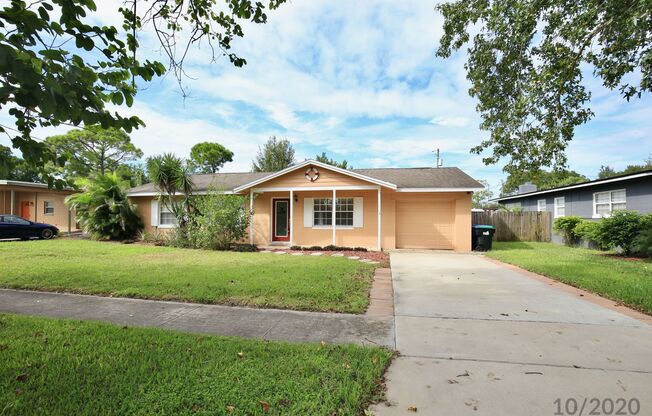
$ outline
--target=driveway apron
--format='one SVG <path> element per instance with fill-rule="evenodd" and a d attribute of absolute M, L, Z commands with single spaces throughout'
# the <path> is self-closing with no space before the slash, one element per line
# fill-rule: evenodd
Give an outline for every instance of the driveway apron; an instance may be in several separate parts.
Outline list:
<path fill-rule="evenodd" d="M 387 373 L 387 402 L 372 406 L 375 415 L 425 414 L 430 415 L 588 415 L 597 407 L 600 414 L 615 414 L 624 402 L 628 414 L 652 415 L 652 326 L 557 289 L 523 274 L 491 262 L 480 255 L 445 252 L 393 252 L 391 258 L 395 303 L 396 347 L 400 354 Z"/>

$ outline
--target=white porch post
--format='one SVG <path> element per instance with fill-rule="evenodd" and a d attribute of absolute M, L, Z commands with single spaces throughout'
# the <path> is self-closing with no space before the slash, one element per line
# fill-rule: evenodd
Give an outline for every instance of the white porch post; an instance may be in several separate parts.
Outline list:
<path fill-rule="evenodd" d="M 253 228 L 254 224 L 253 223 L 254 218 L 253 213 L 254 200 L 253 189 L 251 189 L 250 192 L 249 216 L 250 217 L 249 232 L 249 244 L 253 244 L 254 239 Z"/>
<path fill-rule="evenodd" d="M 10 210 L 10 214 L 13 215 L 14 213 L 15 195 L 15 191 L 12 189 L 10 192 L 10 201 L 11 205 Z"/>
<path fill-rule="evenodd" d="M 379 252 L 382 248 L 381 241 L 382 220 L 382 217 L 381 212 L 382 214 L 381 197 L 381 189 L 379 186 L 377 191 L 378 199 L 378 225 L 377 246 Z"/>
<path fill-rule="evenodd" d="M 336 245 L 336 189 L 333 189 L 332 200 L 332 245 Z"/>
<path fill-rule="evenodd" d="M 293 209 L 294 204 L 293 195 L 293 190 L 290 190 L 290 201 L 289 203 L 290 207 L 289 212 L 290 216 L 289 225 L 289 230 L 290 240 L 289 242 L 291 247 L 293 244 L 293 215 L 294 207 Z"/>

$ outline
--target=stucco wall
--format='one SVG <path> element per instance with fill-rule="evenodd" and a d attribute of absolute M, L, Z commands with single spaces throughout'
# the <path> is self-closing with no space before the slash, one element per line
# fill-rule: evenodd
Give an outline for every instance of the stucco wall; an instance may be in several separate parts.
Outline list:
<path fill-rule="evenodd" d="M 22 216 L 22 210 L 23 202 L 29 202 L 29 214 L 25 218 L 31 221 L 40 222 L 54 225 L 63 232 L 67 232 L 70 224 L 70 230 L 73 231 L 77 230 L 74 210 L 70 215 L 69 220 L 69 211 L 65 203 L 65 198 L 72 192 L 52 191 L 48 190 L 36 191 L 32 188 L 24 187 L 2 187 L 0 190 L 0 206 L 2 213 L 8 214 L 11 213 L 11 190 L 14 189 L 14 208 L 13 212 L 15 215 Z M 54 214 L 45 214 L 44 209 L 44 205 L 45 201 L 51 202 L 54 207 Z"/>
<path fill-rule="evenodd" d="M 318 180 L 311 182 L 305 178 L 305 171 L 311 167 L 309 166 L 302 169 L 288 173 L 282 176 L 259 185 L 255 187 L 267 188 L 278 187 L 315 187 L 338 186 L 366 186 L 373 185 L 368 182 L 346 175 L 326 169 L 317 167 L 319 174 Z"/>

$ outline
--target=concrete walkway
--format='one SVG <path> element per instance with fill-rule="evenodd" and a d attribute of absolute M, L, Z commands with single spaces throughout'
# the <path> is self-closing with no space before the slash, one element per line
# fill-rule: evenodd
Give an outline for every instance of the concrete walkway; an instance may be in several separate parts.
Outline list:
<path fill-rule="evenodd" d="M 641 414 L 652 414 L 652 326 L 569 294 L 519 272 L 491 262 L 480 255 L 433 252 L 397 252 L 391 254 L 395 304 L 396 345 L 400 354 L 387 373 L 387 402 L 372 407 L 375 415 L 413 415 L 415 408 L 420 415 L 553 415 L 558 410 L 554 401 L 560 399 L 563 414 L 577 414 L 585 398 L 601 400 L 638 400 Z M 587 401 L 583 414 L 587 415 L 596 403 Z M 567 400 L 571 400 L 569 412 L 564 409 Z M 572 410 L 573 398 L 578 404 L 578 409 Z"/>
<path fill-rule="evenodd" d="M 86 320 L 96 320 L 131 326 L 160 328 L 191 332 L 297 342 L 355 343 L 365 345 L 378 345 L 394 348 L 394 337 L 393 316 L 369 316 L 346 314 L 306 312 L 196 304 L 80 295 L 17 290 L 0 289 L 0 312 Z"/>

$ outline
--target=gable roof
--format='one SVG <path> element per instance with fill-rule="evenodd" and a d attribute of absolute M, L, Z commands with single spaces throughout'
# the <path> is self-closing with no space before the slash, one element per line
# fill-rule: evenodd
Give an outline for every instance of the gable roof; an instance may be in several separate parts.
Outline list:
<path fill-rule="evenodd" d="M 652 177 L 652 169 L 629 174 L 620 175 L 609 178 L 592 180 L 576 184 L 543 190 L 535 191 L 519 194 L 496 198 L 493 200 L 499 202 L 509 200 L 513 200 L 533 196 L 547 194 L 580 188 L 596 186 L 611 183 L 616 183 L 629 180 L 646 177 Z"/>
<path fill-rule="evenodd" d="M 312 160 L 307 160 L 277 172 L 253 172 L 192 175 L 192 179 L 198 192 L 204 192 L 213 187 L 228 193 L 237 193 L 306 166 L 313 165 L 334 171 L 372 183 L 402 192 L 478 191 L 483 189 L 483 185 L 475 180 L 458 168 L 454 167 L 428 168 L 388 168 L 366 169 L 343 169 Z M 153 184 L 149 183 L 128 190 L 127 195 L 132 196 L 154 196 L 157 192 Z"/>

